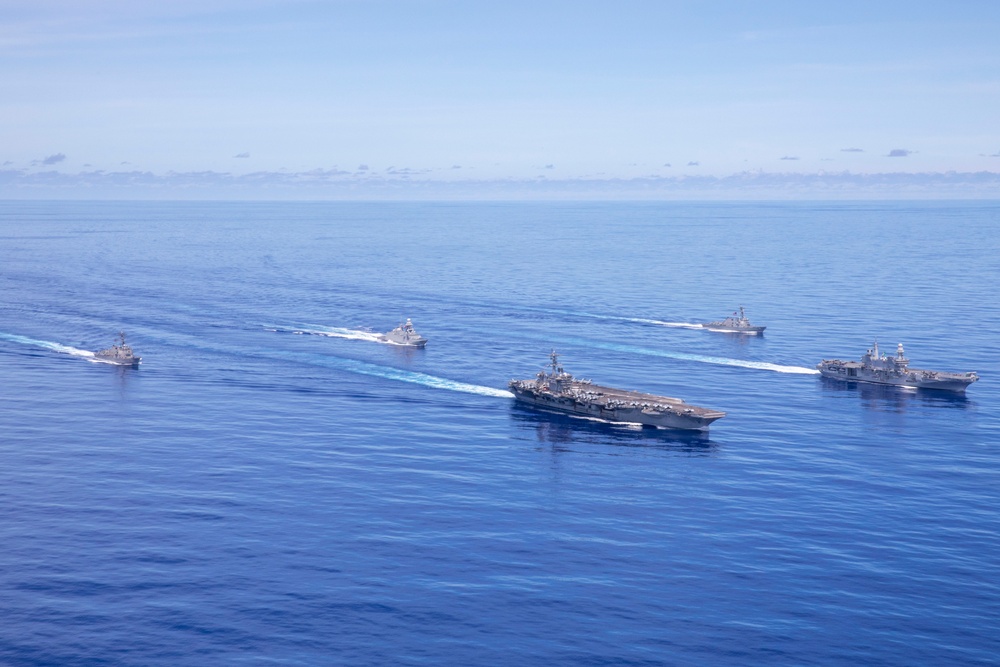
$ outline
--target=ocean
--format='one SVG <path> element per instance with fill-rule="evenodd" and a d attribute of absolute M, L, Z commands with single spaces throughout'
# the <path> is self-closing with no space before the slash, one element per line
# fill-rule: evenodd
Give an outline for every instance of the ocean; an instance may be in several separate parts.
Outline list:
<path fill-rule="evenodd" d="M 0 210 L 0 665 L 994 665 L 1000 663 L 1000 202 L 450 203 L 4 202 Z M 510 379 L 534 377 L 554 348 L 568 371 L 606 385 L 671 396 L 728 413 L 705 434 L 653 430 L 577 419 L 516 406 L 505 387 Z M 833 382 L 813 372 L 823 358 L 858 359 L 875 340 L 890 354 L 902 342 L 914 368 L 980 373 L 966 396 Z M 759 338 L 710 332 L 690 325 L 727 316 L 741 305 L 767 331 Z M 97 363 L 88 353 L 111 344 L 120 329 L 144 361 L 137 370 Z M 430 341 L 424 350 L 388 345 L 374 339 L 407 318 Z"/>

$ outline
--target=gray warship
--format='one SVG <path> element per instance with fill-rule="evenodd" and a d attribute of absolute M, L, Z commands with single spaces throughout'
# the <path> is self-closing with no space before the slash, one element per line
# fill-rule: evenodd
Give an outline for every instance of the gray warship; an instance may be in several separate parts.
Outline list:
<path fill-rule="evenodd" d="M 684 400 L 595 385 L 588 379 L 576 379 L 559 365 L 557 352 L 553 351 L 550 356 L 550 368 L 539 372 L 535 379 L 525 380 L 511 380 L 508 386 L 516 399 L 538 407 L 609 422 L 632 423 L 661 428 L 706 431 L 711 423 L 725 416 L 724 412 L 686 404 Z"/>
<path fill-rule="evenodd" d="M 823 377 L 852 382 L 862 382 L 887 385 L 958 392 L 964 392 L 968 386 L 980 378 L 975 372 L 959 373 L 913 369 L 909 368 L 909 360 L 905 357 L 902 343 L 898 345 L 895 358 L 880 353 L 877 340 L 859 361 L 824 360 L 816 366 Z"/>
<path fill-rule="evenodd" d="M 401 345 L 415 347 L 424 347 L 428 342 L 426 338 L 418 334 L 414 329 L 410 318 L 407 318 L 405 322 L 386 334 L 380 334 L 378 337 L 380 341 Z"/>
<path fill-rule="evenodd" d="M 118 341 L 109 348 L 93 352 L 95 359 L 107 363 L 124 366 L 138 366 L 141 361 L 141 357 L 135 355 L 132 349 L 126 342 L 124 331 L 120 331 Z"/>
<path fill-rule="evenodd" d="M 760 335 L 766 328 L 766 326 L 753 326 L 745 315 L 744 308 L 741 304 L 738 312 L 720 321 L 705 323 L 701 324 L 702 327 L 712 331 Z"/>

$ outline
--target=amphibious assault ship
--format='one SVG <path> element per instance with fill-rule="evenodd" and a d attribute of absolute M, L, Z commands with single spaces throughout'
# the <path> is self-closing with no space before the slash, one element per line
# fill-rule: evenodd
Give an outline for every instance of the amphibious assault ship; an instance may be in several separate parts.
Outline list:
<path fill-rule="evenodd" d="M 405 322 L 386 334 L 379 335 L 379 340 L 395 344 L 416 347 L 424 347 L 428 342 L 426 338 L 418 334 L 414 329 L 410 318 L 407 318 Z"/>
<path fill-rule="evenodd" d="M 711 423 L 725 416 L 724 412 L 686 404 L 683 400 L 596 385 L 585 379 L 576 379 L 559 365 L 557 352 L 550 353 L 550 369 L 540 371 L 534 380 L 511 380 L 508 386 L 516 399 L 538 407 L 609 422 L 631 423 L 668 429 L 680 429 L 706 431 Z"/>
<path fill-rule="evenodd" d="M 132 349 L 126 342 L 124 331 L 120 331 L 118 341 L 109 348 L 94 352 L 94 358 L 101 362 L 124 366 L 138 366 L 141 361 L 141 357 L 135 355 Z"/>
<path fill-rule="evenodd" d="M 740 333 L 754 335 L 762 334 L 766 326 L 753 326 L 745 315 L 744 308 L 741 304 L 738 312 L 724 319 L 724 320 L 701 324 L 702 327 L 713 331 L 721 332 Z"/>
<path fill-rule="evenodd" d="M 880 353 L 877 341 L 862 357 L 860 361 L 824 360 L 816 367 L 824 377 L 853 382 L 862 382 L 887 385 L 958 392 L 964 392 L 968 386 L 980 378 L 975 372 L 959 373 L 912 369 L 908 366 L 909 360 L 905 358 L 903 346 L 900 342 L 895 358 Z"/>

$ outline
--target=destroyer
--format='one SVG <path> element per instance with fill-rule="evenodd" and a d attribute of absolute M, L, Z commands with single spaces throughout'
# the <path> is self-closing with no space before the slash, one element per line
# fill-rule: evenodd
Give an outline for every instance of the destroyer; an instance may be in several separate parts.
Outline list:
<path fill-rule="evenodd" d="M 980 378 L 975 372 L 959 373 L 912 369 L 908 366 L 909 360 L 905 358 L 903 346 L 900 342 L 895 358 L 880 353 L 877 340 L 860 361 L 824 360 L 816 366 L 822 376 L 839 380 L 958 392 L 964 392 L 968 386 Z"/>
<path fill-rule="evenodd" d="M 745 315 L 744 307 L 740 305 L 738 314 L 735 312 L 724 320 L 701 324 L 702 327 L 712 331 L 760 335 L 766 328 L 766 326 L 753 326 Z"/>
<path fill-rule="evenodd" d="M 382 334 L 378 337 L 380 341 L 392 343 L 400 345 L 415 347 L 424 347 L 428 342 L 426 338 L 418 334 L 414 329 L 411 321 L 408 317 L 405 322 L 386 334 Z"/>
<path fill-rule="evenodd" d="M 557 353 L 553 351 L 550 356 L 551 364 L 547 372 L 543 369 L 533 380 L 511 380 L 508 386 L 517 400 L 536 406 L 576 415 L 612 422 L 632 423 L 663 428 L 706 431 L 711 423 L 725 416 L 724 412 L 686 404 L 684 400 L 594 385 L 590 380 L 576 379 L 559 365 Z"/>
<path fill-rule="evenodd" d="M 126 342 L 124 331 L 120 331 L 118 341 L 109 348 L 94 352 L 94 359 L 107 363 L 124 366 L 138 366 L 141 361 L 141 357 L 135 355 L 132 349 Z"/>

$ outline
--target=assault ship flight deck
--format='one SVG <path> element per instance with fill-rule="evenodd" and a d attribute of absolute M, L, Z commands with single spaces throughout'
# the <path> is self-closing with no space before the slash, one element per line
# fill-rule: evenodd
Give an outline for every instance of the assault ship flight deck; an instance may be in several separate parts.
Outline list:
<path fill-rule="evenodd" d="M 977 373 L 973 372 L 960 373 L 912 369 L 908 366 L 909 360 L 905 358 L 903 346 L 900 342 L 895 358 L 880 354 L 877 341 L 859 361 L 823 360 L 816 367 L 823 377 L 846 381 L 859 382 L 958 392 L 964 392 L 968 386 L 979 379 Z"/>

